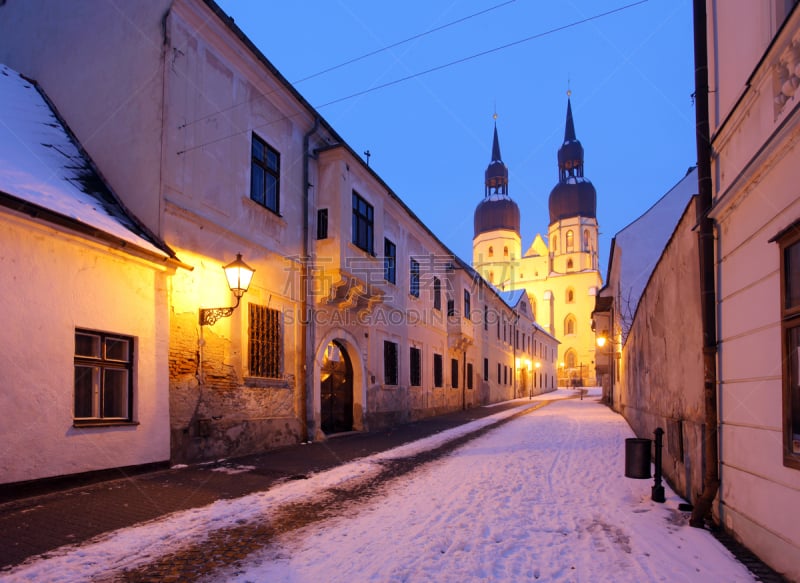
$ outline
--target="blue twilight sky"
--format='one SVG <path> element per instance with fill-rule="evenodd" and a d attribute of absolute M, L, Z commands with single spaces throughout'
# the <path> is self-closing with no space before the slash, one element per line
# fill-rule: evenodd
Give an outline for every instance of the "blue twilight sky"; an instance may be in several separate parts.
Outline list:
<path fill-rule="evenodd" d="M 265 2 L 261 0 L 217 0 L 223 9 L 356 152 L 371 151 L 370 165 L 451 250 L 470 263 L 474 209 L 484 196 L 484 172 L 490 160 L 495 108 L 502 156 L 509 169 L 509 194 L 520 206 L 522 244 L 525 251 L 537 233 L 548 233 L 548 195 L 558 179 L 556 152 L 563 141 L 568 89 L 570 89 L 576 133 L 585 150 L 585 174 L 598 191 L 597 215 L 601 234 L 601 268 L 604 279 L 611 237 L 645 211 L 683 177 L 696 158 L 694 133 L 692 15 L 691 0 L 554 0 L 407 0 L 398 3 L 373 0 L 309 0 L 294 2 Z M 302 79 L 347 61 L 481 12 L 475 17 L 310 79 Z M 329 102 L 528 38 L 533 39 L 335 103 Z"/>

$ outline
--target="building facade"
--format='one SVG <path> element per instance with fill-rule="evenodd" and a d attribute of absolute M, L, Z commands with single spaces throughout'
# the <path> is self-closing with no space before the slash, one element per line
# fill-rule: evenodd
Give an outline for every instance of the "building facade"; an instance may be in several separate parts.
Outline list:
<path fill-rule="evenodd" d="M 559 181 L 549 195 L 549 224 L 547 241 L 538 233 L 529 248 L 523 252 L 520 230 L 520 212 L 508 189 L 508 170 L 501 158 L 497 129 L 495 124 L 491 161 L 485 173 L 485 193 L 474 214 L 473 266 L 487 281 L 503 290 L 525 290 L 529 296 L 537 323 L 559 340 L 559 382 L 564 385 L 595 384 L 595 347 L 591 324 L 591 315 L 602 280 L 599 271 L 598 226 L 596 216 L 596 190 L 584 174 L 583 147 L 576 137 L 571 105 L 568 98 L 564 141 L 558 152 Z"/>
<path fill-rule="evenodd" d="M 105 472 L 114 477 L 125 475 L 112 470 L 163 467 L 169 464 L 169 434 L 167 352 L 169 333 L 166 294 L 169 278 L 181 265 L 170 248 L 146 229 L 120 203 L 38 85 L 6 66 L 0 66 L 0 290 L 7 316 L 0 330 L 0 402 L 6 415 L 0 431 L 0 490 L 17 483 L 56 479 L 63 475 Z"/>
<path fill-rule="evenodd" d="M 597 331 L 621 340 L 618 367 L 610 367 L 608 395 L 615 408 L 622 412 L 640 437 L 651 437 L 656 426 L 665 429 L 665 472 L 676 491 L 696 505 L 691 522 L 699 527 L 709 517 L 789 580 L 800 581 L 800 391 L 798 350 L 800 334 L 800 282 L 800 200 L 798 158 L 800 139 L 800 107 L 798 99 L 800 48 L 800 11 L 795 2 L 699 1 L 695 2 L 698 114 L 698 162 L 696 198 L 687 190 L 682 197 L 688 206 L 666 242 L 654 243 L 661 251 L 629 324 L 621 315 L 625 307 L 621 298 L 632 277 L 625 266 L 644 239 L 621 241 L 618 233 L 609 268 L 609 283 L 601 292 L 595 315 Z M 710 244 L 710 261 L 704 262 L 703 248 Z M 711 289 L 700 287 L 703 279 L 711 279 Z M 707 237 L 703 237 L 705 221 L 711 221 Z M 708 137 L 701 131 L 707 123 Z"/>
<path fill-rule="evenodd" d="M 167 386 L 158 385 L 158 411 L 169 411 L 169 459 L 178 463 L 240 455 L 348 431 L 368 430 L 468 407 L 535 394 L 555 388 L 557 340 L 536 325 L 527 299 L 502 295 L 448 249 L 306 101 L 212 0 L 176 0 L 114 7 L 80 0 L 44 9 L 35 2 L 0 5 L 0 58 L 39 80 L 53 98 L 122 201 L 181 258 L 159 293 L 165 311 L 157 321 L 169 328 L 158 354 Z M 254 272 L 246 292 L 233 294 L 221 269 L 239 255 Z M 48 30 L 49 42 L 39 51 L 29 51 L 29 39 Z M 133 301 L 124 309 L 133 315 L 140 308 Z"/>

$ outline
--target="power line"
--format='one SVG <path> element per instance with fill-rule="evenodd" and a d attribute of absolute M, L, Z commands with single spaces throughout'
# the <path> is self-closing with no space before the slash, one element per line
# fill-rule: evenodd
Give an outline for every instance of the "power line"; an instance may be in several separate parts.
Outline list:
<path fill-rule="evenodd" d="M 648 0 L 639 0 L 632 3 L 564 25 L 497 47 L 468 56 L 388 82 L 315 106 L 315 109 L 319 109 L 395 85 L 425 75 L 490 54 L 540 38 L 626 10 L 648 2 Z M 283 116 L 271 121 L 179 151 L 178 155 L 228 139 L 247 132 L 292 118 L 300 113 L 289 116 Z"/>
<path fill-rule="evenodd" d="M 419 33 L 405 39 L 375 50 L 307 76 L 291 83 L 296 85 L 308 80 L 312 79 L 388 50 L 455 25 L 497 9 L 516 2 L 516 0 L 507 0 L 507 1 L 434 28 L 425 32 Z M 181 129 L 209 118 L 215 115 L 226 112 L 241 106 L 246 105 L 260 99 L 264 99 L 276 91 L 274 90 L 266 94 L 261 94 L 250 100 L 232 105 L 201 117 L 191 122 L 187 122 L 178 127 Z"/>
<path fill-rule="evenodd" d="M 459 64 L 502 50 L 570 28 L 628 9 L 647 2 L 649 0 L 640 0 L 633 3 L 565 25 L 551 29 L 547 31 L 494 48 L 459 59 L 382 84 L 317 106 L 318 109 L 360 96 L 377 90 L 382 89 L 434 72 Z"/>
<path fill-rule="evenodd" d="M 515 2 L 517 0 L 510 0 L 462 18 L 418 34 L 378 49 L 372 51 L 339 64 L 323 70 L 298 80 L 293 84 L 298 84 L 311 79 L 383 52 L 425 36 L 484 14 Z"/>

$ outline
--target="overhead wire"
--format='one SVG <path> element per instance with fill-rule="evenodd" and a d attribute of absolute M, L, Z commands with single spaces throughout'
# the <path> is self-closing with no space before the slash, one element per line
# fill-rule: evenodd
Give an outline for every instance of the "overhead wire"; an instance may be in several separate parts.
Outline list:
<path fill-rule="evenodd" d="M 309 75 L 301 79 L 292 82 L 293 86 L 301 83 L 373 56 L 439 31 L 495 10 L 518 1 L 516 0 L 508 0 L 501 3 L 434 28 L 369 52 L 353 58 L 328 68 Z M 191 122 L 187 122 L 179 126 L 179 130 L 188 126 L 219 114 L 253 102 L 257 100 L 263 99 L 276 91 L 272 90 L 266 94 L 261 94 L 250 100 L 234 104 L 226 108 L 221 109 L 196 119 Z"/>
<path fill-rule="evenodd" d="M 534 40 L 629 9 L 648 2 L 648 0 L 639 0 L 623 6 L 576 21 L 541 32 L 519 40 L 477 53 L 400 78 L 360 91 L 335 99 L 314 107 L 320 109 L 410 80 L 425 75 L 438 71 Z M 292 118 L 301 113 L 297 113 L 289 116 L 282 116 L 274 120 L 225 136 L 179 151 L 178 155 L 231 138 L 244 133 Z"/>

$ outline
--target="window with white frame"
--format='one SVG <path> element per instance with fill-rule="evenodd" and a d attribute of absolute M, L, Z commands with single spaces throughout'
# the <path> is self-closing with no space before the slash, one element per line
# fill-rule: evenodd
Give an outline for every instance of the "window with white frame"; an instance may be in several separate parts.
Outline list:
<path fill-rule="evenodd" d="M 133 377 L 134 343 L 133 338 L 111 333 L 76 329 L 75 334 L 74 367 L 74 421 L 76 425 L 115 422 L 131 422 L 133 407 Z"/>

